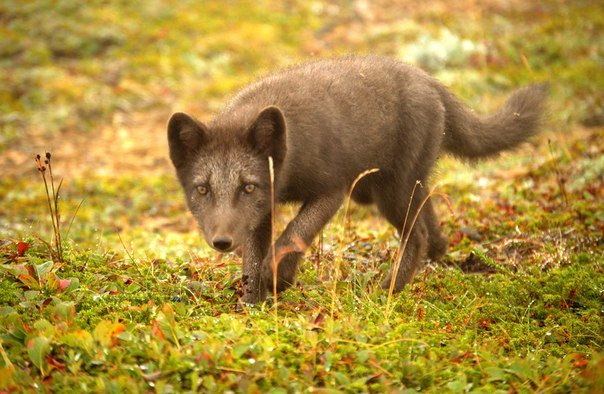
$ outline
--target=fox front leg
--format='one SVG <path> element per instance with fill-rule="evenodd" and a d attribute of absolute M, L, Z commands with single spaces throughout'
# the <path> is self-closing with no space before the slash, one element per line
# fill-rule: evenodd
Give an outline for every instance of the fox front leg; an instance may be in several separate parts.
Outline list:
<path fill-rule="evenodd" d="M 344 193 L 336 193 L 317 197 L 304 203 L 296 217 L 291 221 L 276 242 L 274 264 L 272 249 L 269 249 L 262 265 L 263 273 L 263 283 L 267 284 L 266 291 L 272 293 L 274 289 L 273 278 L 277 279 L 276 288 L 278 292 L 285 290 L 294 284 L 298 268 L 298 264 L 306 249 L 318 233 L 334 215 L 342 204 Z M 277 274 L 272 273 L 275 265 L 277 269 Z"/>
<path fill-rule="evenodd" d="M 242 302 L 248 304 L 255 304 L 263 301 L 267 295 L 267 286 L 263 279 L 263 261 L 268 251 L 271 239 L 271 224 L 269 215 L 246 241 L 244 245 L 242 271 L 243 291 Z"/>

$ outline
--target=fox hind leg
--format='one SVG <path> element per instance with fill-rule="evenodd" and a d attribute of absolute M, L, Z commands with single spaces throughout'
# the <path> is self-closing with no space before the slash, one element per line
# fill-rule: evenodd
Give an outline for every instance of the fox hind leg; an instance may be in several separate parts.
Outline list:
<path fill-rule="evenodd" d="M 393 267 L 381 284 L 382 288 L 388 289 L 394 276 L 394 290 L 398 292 L 404 288 L 405 284 L 410 283 L 417 272 L 422 266 L 422 261 L 426 254 L 434 252 L 435 256 L 442 247 L 440 243 L 433 246 L 428 240 L 433 233 L 443 236 L 435 230 L 441 231 L 431 206 L 427 212 L 422 211 L 413 225 L 413 219 L 422 202 L 427 195 L 423 188 L 417 187 L 413 195 L 413 199 L 410 204 L 409 199 L 413 187 L 402 187 L 403 182 L 398 182 L 394 180 L 388 180 L 375 190 L 374 198 L 380 211 L 391 224 L 398 230 L 399 234 L 403 234 L 403 242 L 408 238 L 399 267 Z"/>
<path fill-rule="evenodd" d="M 421 215 L 423 218 L 426 224 L 428 235 L 427 255 L 430 260 L 434 261 L 438 260 L 446 253 L 449 243 L 441 228 L 439 219 L 434 209 L 432 201 L 428 200 L 422 209 Z"/>
<path fill-rule="evenodd" d="M 410 234 L 406 246 L 399 252 L 403 253 L 399 266 L 394 265 L 381 283 L 382 289 L 389 289 L 394 276 L 394 291 L 398 292 L 402 291 L 405 285 L 411 282 L 419 270 L 422 266 L 422 259 L 426 252 L 427 246 L 427 228 L 424 221 L 421 217 L 416 223 Z"/>

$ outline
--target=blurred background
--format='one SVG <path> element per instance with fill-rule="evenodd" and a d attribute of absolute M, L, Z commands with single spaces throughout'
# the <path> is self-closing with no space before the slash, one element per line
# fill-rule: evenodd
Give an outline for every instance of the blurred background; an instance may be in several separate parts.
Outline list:
<path fill-rule="evenodd" d="M 0 197 L 0 231 L 12 237 L 47 227 L 33 155 L 52 151 L 56 175 L 64 178 L 63 195 L 68 213 L 84 200 L 75 225 L 82 227 L 73 236 L 85 240 L 95 231 L 139 225 L 150 231 L 166 228 L 187 231 L 193 226 L 186 214 L 167 154 L 165 126 L 172 111 L 186 111 L 203 120 L 209 120 L 239 88 L 272 71 L 311 59 L 349 54 L 381 54 L 398 58 L 426 69 L 479 112 L 494 110 L 517 87 L 534 82 L 550 81 L 552 96 L 544 141 L 554 140 L 562 150 L 572 140 L 583 140 L 601 146 L 604 121 L 604 36 L 604 10 L 600 1 L 579 0 L 567 1 L 476 0 L 446 1 L 377 0 L 319 1 L 203 1 L 193 0 L 107 1 L 35 0 L 0 2 Z M 447 180 L 447 164 L 440 171 Z"/>

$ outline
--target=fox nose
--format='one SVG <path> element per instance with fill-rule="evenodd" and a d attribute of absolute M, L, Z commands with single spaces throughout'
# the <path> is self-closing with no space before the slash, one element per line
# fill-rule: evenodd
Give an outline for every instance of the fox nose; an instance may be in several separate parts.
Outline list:
<path fill-rule="evenodd" d="M 217 249 L 221 251 L 225 251 L 229 249 L 232 245 L 232 240 L 230 237 L 226 236 L 217 236 L 219 237 L 215 237 L 212 241 L 213 246 Z"/>

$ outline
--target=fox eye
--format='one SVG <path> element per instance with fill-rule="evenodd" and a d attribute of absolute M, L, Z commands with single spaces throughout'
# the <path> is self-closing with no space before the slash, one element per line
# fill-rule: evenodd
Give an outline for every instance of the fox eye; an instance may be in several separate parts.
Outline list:
<path fill-rule="evenodd" d="M 247 194 L 251 194 L 256 188 L 257 187 L 253 184 L 246 184 L 243 189 L 244 193 Z"/>
<path fill-rule="evenodd" d="M 199 194 L 203 196 L 207 195 L 209 192 L 209 188 L 205 185 L 199 185 L 195 187 L 197 188 L 196 189 Z"/>

